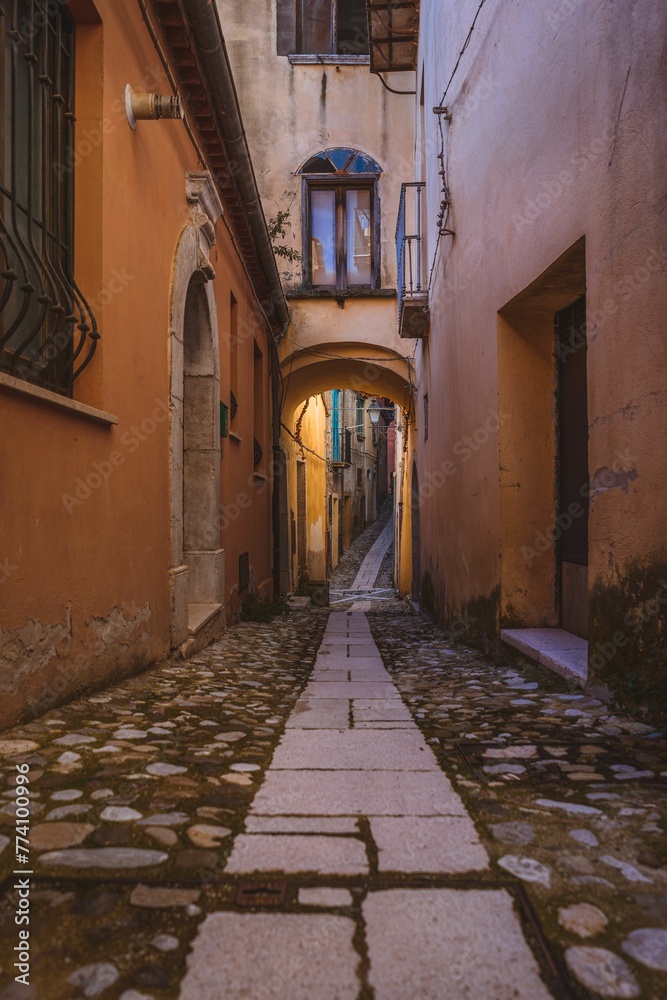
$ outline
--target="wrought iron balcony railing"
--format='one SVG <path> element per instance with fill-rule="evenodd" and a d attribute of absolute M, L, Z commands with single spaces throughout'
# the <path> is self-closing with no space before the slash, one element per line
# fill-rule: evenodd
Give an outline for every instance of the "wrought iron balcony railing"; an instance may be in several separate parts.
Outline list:
<path fill-rule="evenodd" d="M 396 233 L 399 322 L 399 335 L 404 338 L 422 338 L 428 330 L 428 279 L 423 272 L 423 252 L 422 227 L 423 197 L 425 189 L 425 182 L 410 182 L 402 184 Z"/>

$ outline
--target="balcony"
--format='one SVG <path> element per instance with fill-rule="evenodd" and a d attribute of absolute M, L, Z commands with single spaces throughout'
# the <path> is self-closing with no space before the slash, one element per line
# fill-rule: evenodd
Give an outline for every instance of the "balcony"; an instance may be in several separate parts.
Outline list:
<path fill-rule="evenodd" d="M 413 0 L 367 0 L 368 30 L 369 34 L 370 66 L 371 73 L 415 71 L 417 64 L 417 49 L 419 29 L 419 3 Z"/>
<path fill-rule="evenodd" d="M 399 326 L 399 337 L 406 339 L 421 339 L 427 334 L 429 323 L 428 278 L 423 276 L 422 205 L 425 182 L 411 182 L 402 184 L 396 235 Z"/>

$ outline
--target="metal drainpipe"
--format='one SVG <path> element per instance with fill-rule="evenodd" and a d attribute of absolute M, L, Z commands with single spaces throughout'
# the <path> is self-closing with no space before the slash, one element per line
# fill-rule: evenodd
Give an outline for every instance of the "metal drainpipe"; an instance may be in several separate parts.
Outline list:
<path fill-rule="evenodd" d="M 230 64 L 215 4 L 210 0 L 189 0 L 188 7 L 189 20 L 205 74 L 213 108 L 217 110 L 218 123 L 224 139 L 233 180 L 238 192 L 253 238 L 265 280 L 269 289 L 270 299 L 262 304 L 266 316 L 274 328 L 286 328 L 289 321 L 289 315 L 263 211 L 239 109 L 239 104 Z"/>

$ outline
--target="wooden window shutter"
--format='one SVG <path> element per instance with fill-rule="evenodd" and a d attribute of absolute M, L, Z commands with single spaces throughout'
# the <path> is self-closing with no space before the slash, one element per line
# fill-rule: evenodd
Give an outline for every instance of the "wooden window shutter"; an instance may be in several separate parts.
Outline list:
<path fill-rule="evenodd" d="M 277 12 L 277 54 L 283 56 L 295 53 L 297 49 L 297 0 L 277 0 L 276 8 Z"/>

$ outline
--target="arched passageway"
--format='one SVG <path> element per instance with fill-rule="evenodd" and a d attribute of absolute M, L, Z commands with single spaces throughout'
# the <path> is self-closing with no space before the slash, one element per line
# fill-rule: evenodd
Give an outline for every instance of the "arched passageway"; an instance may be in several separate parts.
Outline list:
<path fill-rule="evenodd" d="M 311 348 L 295 350 L 282 360 L 281 371 L 283 386 L 282 408 L 285 416 L 291 414 L 299 403 L 311 396 L 337 388 L 348 388 L 368 394 L 390 398 L 407 412 L 411 410 L 411 373 L 409 363 L 405 357 L 392 350 L 357 342 L 342 343 L 323 343 Z"/>
<path fill-rule="evenodd" d="M 410 368 L 406 358 L 389 349 L 361 343 L 322 343 L 315 348 L 297 349 L 282 362 L 282 450 L 287 474 L 283 477 L 281 501 L 281 563 L 287 568 L 283 588 L 290 590 L 328 579 L 349 546 L 378 515 L 383 503 L 393 490 L 396 452 L 396 422 L 412 412 Z M 392 446 L 388 446 L 389 424 L 391 428 Z M 367 412 L 374 405 L 376 413 Z"/>

